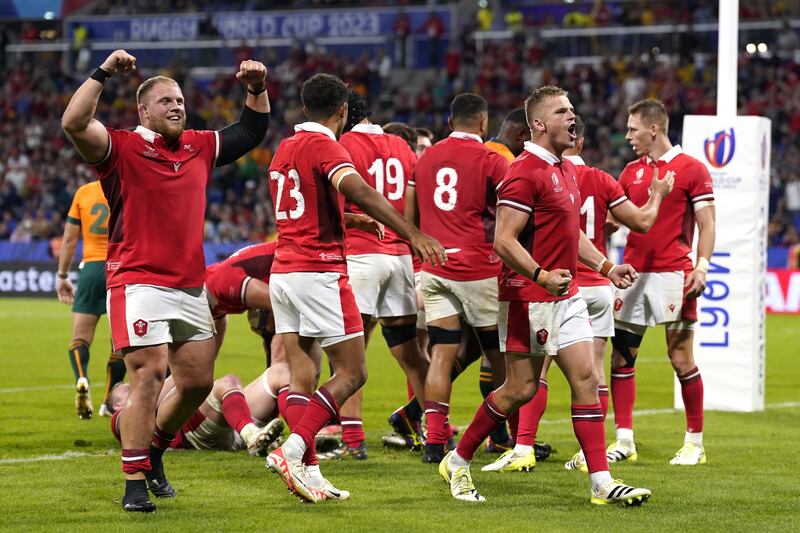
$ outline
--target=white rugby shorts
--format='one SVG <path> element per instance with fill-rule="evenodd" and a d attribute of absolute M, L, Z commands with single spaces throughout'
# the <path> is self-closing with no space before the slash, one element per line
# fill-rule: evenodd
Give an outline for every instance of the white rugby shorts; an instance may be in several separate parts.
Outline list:
<path fill-rule="evenodd" d="M 463 315 L 467 323 L 474 327 L 485 327 L 496 326 L 498 322 L 498 282 L 496 276 L 480 280 L 470 281 L 455 281 L 426 272 L 421 272 L 421 288 L 423 295 L 427 324 L 439 319 L 457 315 Z"/>
<path fill-rule="evenodd" d="M 271 273 L 269 286 L 276 334 L 287 333 L 297 333 L 302 336 L 318 339 L 323 348 L 363 334 L 363 326 L 361 316 L 347 275 L 336 272 L 293 272 L 293 273 Z"/>
<path fill-rule="evenodd" d="M 415 315 L 417 310 L 413 268 L 413 263 L 410 255 L 366 254 L 347 256 L 348 273 L 350 281 L 360 313 L 374 318 L 397 317 Z"/>
<path fill-rule="evenodd" d="M 415 271 L 414 276 L 415 290 L 417 294 L 417 318 L 416 329 L 425 331 L 427 329 L 426 316 L 421 288 L 421 271 Z"/>
<path fill-rule="evenodd" d="M 582 341 L 592 341 L 594 336 L 590 322 L 585 301 L 578 294 L 568 299 L 550 302 L 499 301 L 499 319 L 498 328 L 501 352 L 508 353 L 530 354 L 536 356 L 556 356 L 559 350 Z"/>
<path fill-rule="evenodd" d="M 167 343 L 204 340 L 212 337 L 215 333 L 214 323 L 210 311 L 205 288 L 178 289 L 142 284 L 133 284 L 107 289 L 107 306 L 113 345 L 115 351 L 131 347 L 151 346 Z"/>
<path fill-rule="evenodd" d="M 639 272 L 638 278 L 630 288 L 617 291 L 614 302 L 614 319 L 619 322 L 640 326 L 648 327 L 685 320 L 692 322 L 696 320 L 696 300 L 684 302 L 684 287 L 685 275 L 683 271 L 651 273 Z"/>
<path fill-rule="evenodd" d="M 591 286 L 579 287 L 579 293 L 586 303 L 593 333 L 595 337 L 614 337 L 614 327 L 613 304 L 614 295 L 611 284 L 599 286 Z"/>

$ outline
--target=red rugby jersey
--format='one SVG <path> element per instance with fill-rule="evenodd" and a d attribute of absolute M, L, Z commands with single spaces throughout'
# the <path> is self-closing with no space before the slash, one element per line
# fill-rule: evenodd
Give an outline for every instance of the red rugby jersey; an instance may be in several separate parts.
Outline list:
<path fill-rule="evenodd" d="M 215 319 L 227 314 L 239 314 L 244 312 L 248 309 L 244 302 L 245 281 L 249 278 L 256 279 L 268 283 L 277 243 L 273 241 L 253 245 L 242 248 L 223 261 L 208 266 L 206 270 L 206 286 L 212 307 L 211 311 Z"/>
<path fill-rule="evenodd" d="M 412 174 L 417 157 L 405 141 L 396 135 L 385 134 L 380 125 L 368 124 L 358 124 L 340 138 L 341 145 L 345 147 L 351 156 L 356 169 L 368 184 L 382 194 L 395 209 L 402 214 L 404 210 L 406 185 Z M 373 234 L 354 228 L 346 228 L 347 255 L 370 254 L 406 255 L 411 253 L 408 242 L 387 226 L 383 241 Z M 345 202 L 345 212 L 363 214 L 362 210 L 354 204 Z"/>
<path fill-rule="evenodd" d="M 275 208 L 278 242 L 272 269 L 273 273 L 304 272 L 346 272 L 344 219 L 343 214 L 344 199 L 329 180 L 341 168 L 354 166 L 347 150 L 337 142 L 333 131 L 318 123 L 307 122 L 295 126 L 295 134 L 281 142 L 269 166 L 270 189 Z"/>
<path fill-rule="evenodd" d="M 508 168 L 508 163 L 505 158 L 484 146 L 479 135 L 453 131 L 450 136 L 428 149 L 418 161 L 414 171 L 414 179 L 408 183 L 415 187 L 421 230 L 439 241 L 448 251 L 448 261 L 443 265 L 434 266 L 429 263 L 422 264 L 422 270 L 451 280 L 466 281 L 484 279 L 498 275 L 501 262 L 493 250 L 494 229 L 496 205 L 496 190 Z"/>
<path fill-rule="evenodd" d="M 217 131 L 186 130 L 176 144 L 168 147 L 162 136 L 139 125 L 134 131 L 109 129 L 109 152 L 95 168 L 110 208 L 108 253 L 106 264 L 107 287 L 135 284 L 148 284 L 173 288 L 202 288 L 205 278 L 205 263 L 203 249 L 203 238 L 207 183 L 219 152 L 219 136 Z"/>
<path fill-rule="evenodd" d="M 673 190 L 663 200 L 656 221 L 647 234 L 630 232 L 624 254 L 624 261 L 632 265 L 639 272 L 654 272 L 687 271 L 693 267 L 689 254 L 692 249 L 695 224 L 694 210 L 697 206 L 714 200 L 712 180 L 706 167 L 698 160 L 684 153 L 680 146 L 674 146 L 655 163 L 659 169 L 659 176 L 663 178 L 672 172 L 675 180 Z M 653 161 L 645 157 L 627 164 L 620 177 L 620 184 L 631 201 L 638 206 L 643 206 L 649 198 L 649 190 L 653 175 Z"/>
<path fill-rule="evenodd" d="M 619 183 L 609 174 L 599 169 L 587 166 L 580 156 L 563 156 L 575 165 L 577 183 L 581 194 L 580 225 L 581 229 L 598 249 L 607 256 L 605 232 L 605 223 L 608 210 L 625 202 L 627 198 Z M 577 286 L 602 286 L 610 284 L 608 279 L 579 261 L 577 267 Z"/>
<path fill-rule="evenodd" d="M 511 165 L 498 191 L 498 206 L 510 207 L 530 215 L 528 224 L 518 237 L 520 243 L 543 269 L 552 270 L 557 268 L 568 269 L 574 278 L 577 271 L 581 197 L 577 183 L 575 166 L 568 160 L 560 161 L 554 154 L 531 142 L 526 142 L 524 151 Z M 576 294 L 578 290 L 576 283 L 572 283 L 567 294 L 560 296 L 554 296 L 528 278 L 503 265 L 499 286 L 499 300 L 506 301 L 548 302 L 566 299 Z"/>

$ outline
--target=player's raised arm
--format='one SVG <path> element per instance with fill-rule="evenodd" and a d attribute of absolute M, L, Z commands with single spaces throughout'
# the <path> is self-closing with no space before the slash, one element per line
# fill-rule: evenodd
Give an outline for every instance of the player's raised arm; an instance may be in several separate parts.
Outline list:
<path fill-rule="evenodd" d="M 553 295 L 562 295 L 568 292 L 572 279 L 569 270 L 560 268 L 549 271 L 543 269 L 539 265 L 519 242 L 518 237 L 529 221 L 529 214 L 510 207 L 500 205 L 497 209 L 494 248 L 501 260 L 509 267 L 521 275 L 532 280 Z"/>
<path fill-rule="evenodd" d="M 123 50 L 115 50 L 101 65 L 77 90 L 72 96 L 62 117 L 61 126 L 82 157 L 88 162 L 93 164 L 101 161 L 107 156 L 110 140 L 104 125 L 94 117 L 98 101 L 106 80 L 114 75 L 135 71 L 135 64 L 136 58 Z"/>
<path fill-rule="evenodd" d="M 668 173 L 663 177 L 659 177 L 659 168 L 655 167 L 648 200 L 641 208 L 637 207 L 633 202 L 627 200 L 618 205 L 611 207 L 610 211 L 615 219 L 621 222 L 630 229 L 635 232 L 644 233 L 648 232 L 656 220 L 662 201 L 671 191 L 674 185 L 674 174 Z"/>
<path fill-rule="evenodd" d="M 354 168 L 349 165 L 338 170 L 331 178 L 333 185 L 351 202 L 357 205 L 368 215 L 389 227 L 408 240 L 422 261 L 430 261 L 434 265 L 442 264 L 446 261 L 447 257 L 444 247 L 436 240 L 420 232 L 418 228 L 405 219 L 381 194 L 367 184 Z"/>
<path fill-rule="evenodd" d="M 616 265 L 606 258 L 602 252 L 598 250 L 584 232 L 580 230 L 580 236 L 578 252 L 578 259 L 583 263 L 606 277 L 618 288 L 625 289 L 631 286 L 638 276 L 635 270 L 629 264 L 624 264 Z"/>
<path fill-rule="evenodd" d="M 263 141 L 270 123 L 270 105 L 265 83 L 267 71 L 266 66 L 255 60 L 245 60 L 240 65 L 236 77 L 241 83 L 245 84 L 247 91 L 246 101 L 238 121 L 220 130 L 220 151 L 216 163 L 218 167 L 235 161 L 251 150 L 255 148 Z"/>
<path fill-rule="evenodd" d="M 698 229 L 697 261 L 696 261 L 694 270 L 687 276 L 685 284 L 686 290 L 686 298 L 690 299 L 699 297 L 705 289 L 706 285 L 706 276 L 708 269 L 715 242 L 715 208 L 712 204 L 695 211 L 695 217 Z"/>

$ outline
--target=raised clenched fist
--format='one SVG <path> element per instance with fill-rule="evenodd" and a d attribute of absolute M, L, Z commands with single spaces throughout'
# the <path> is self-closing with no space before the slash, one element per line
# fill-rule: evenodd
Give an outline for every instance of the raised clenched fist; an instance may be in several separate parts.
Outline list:
<path fill-rule="evenodd" d="M 135 63 L 137 58 L 123 50 L 116 50 L 110 54 L 102 64 L 100 68 L 112 75 L 115 75 L 134 71 L 136 68 Z"/>

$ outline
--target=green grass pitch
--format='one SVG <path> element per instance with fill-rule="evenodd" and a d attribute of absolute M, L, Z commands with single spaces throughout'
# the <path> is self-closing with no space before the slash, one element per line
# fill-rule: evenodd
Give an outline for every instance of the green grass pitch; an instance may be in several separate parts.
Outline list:
<path fill-rule="evenodd" d="M 676 468 L 666 464 L 680 445 L 684 430 L 684 414 L 672 411 L 672 374 L 666 358 L 661 330 L 647 336 L 637 367 L 638 410 L 651 410 L 635 418 L 640 461 L 612 468 L 614 476 L 652 489 L 653 497 L 643 508 L 591 507 L 586 476 L 562 468 L 577 447 L 569 421 L 569 392 L 557 368 L 551 370 L 549 405 L 539 436 L 557 450 L 530 474 L 489 474 L 478 471 L 491 458 L 482 452 L 476 456 L 475 483 L 488 502 L 479 506 L 454 501 L 433 466 L 421 463 L 419 455 L 381 449 L 380 436 L 388 432 L 386 416 L 405 399 L 404 379 L 378 334 L 368 353 L 370 377 L 366 386 L 364 421 L 370 456 L 366 462 L 344 461 L 323 464 L 323 472 L 338 486 L 353 491 L 351 501 L 303 505 L 289 495 L 281 483 L 264 469 L 263 460 L 239 453 L 185 451 L 170 453 L 165 458 L 168 476 L 180 494 L 176 499 L 158 502 L 158 512 L 147 516 L 125 514 L 120 507 L 123 486 L 117 443 L 110 434 L 108 418 L 79 421 L 74 413 L 71 369 L 66 356 L 71 313 L 54 299 L 50 300 L 7 299 L 0 301 L 0 475 L 0 529 L 11 531 L 116 531 L 273 531 L 626 531 L 800 531 L 797 444 L 800 440 L 798 349 L 798 318 L 772 315 L 768 320 L 767 410 L 761 414 L 707 413 L 705 441 L 709 464 L 695 468 Z M 263 360 L 258 339 L 248 331 L 244 317 L 232 317 L 224 348 L 217 363 L 217 375 L 233 371 L 248 382 L 261 371 Z M 466 426 L 478 405 L 477 369 L 475 364 L 455 385 L 451 411 L 453 423 Z M 90 374 L 96 411 L 102 394 L 109 328 L 103 319 L 93 346 Z M 613 423 L 607 422 L 608 437 L 612 436 Z"/>

